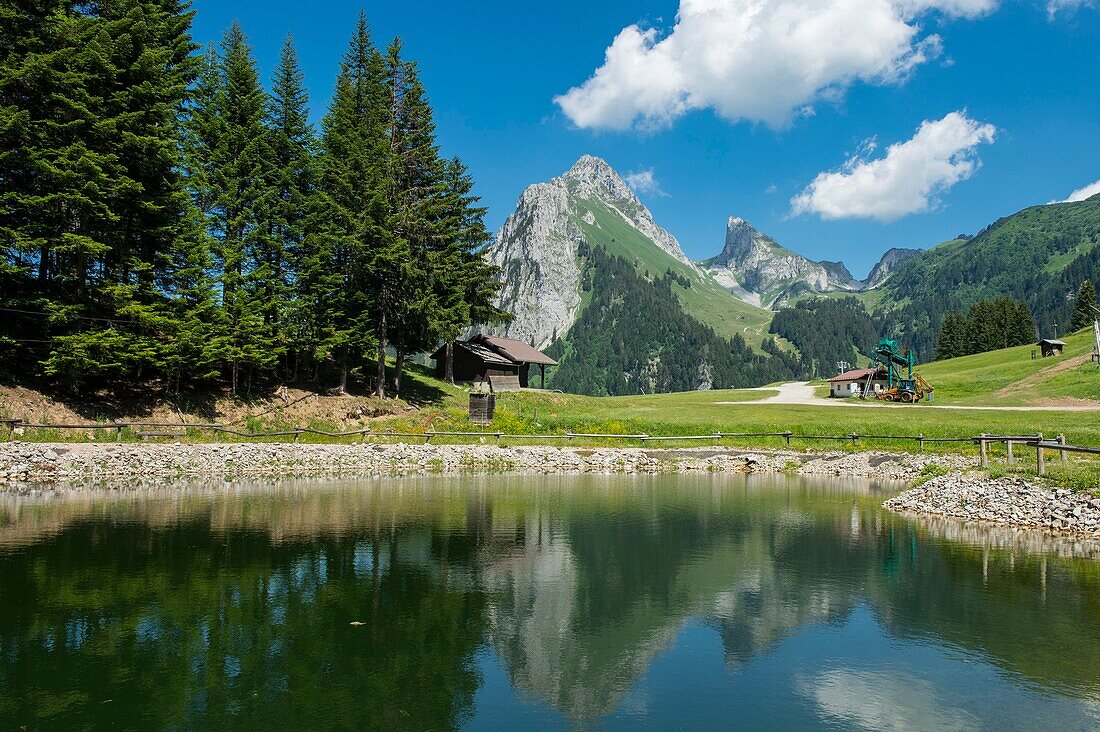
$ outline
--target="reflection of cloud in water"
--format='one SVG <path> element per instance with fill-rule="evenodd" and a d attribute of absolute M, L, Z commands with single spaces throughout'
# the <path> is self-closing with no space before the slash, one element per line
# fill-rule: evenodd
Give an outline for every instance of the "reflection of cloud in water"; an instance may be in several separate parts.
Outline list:
<path fill-rule="evenodd" d="M 959 730 L 972 729 L 978 726 L 978 720 L 961 708 L 946 706 L 931 683 L 907 674 L 879 671 L 859 671 L 847 669 L 836 669 L 797 679 L 796 685 L 800 693 L 814 701 L 825 715 L 872 730 Z"/>

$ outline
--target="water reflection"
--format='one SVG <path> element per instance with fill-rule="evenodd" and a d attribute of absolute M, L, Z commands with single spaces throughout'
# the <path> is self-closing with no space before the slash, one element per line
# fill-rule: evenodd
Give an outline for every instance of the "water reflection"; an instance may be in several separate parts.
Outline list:
<path fill-rule="evenodd" d="M 1100 564 L 1071 557 L 1090 548 L 1012 532 L 908 519 L 884 512 L 876 486 L 789 476 L 501 477 L 379 479 L 352 485 L 336 482 L 195 486 L 185 490 L 0 497 L 0 718 L 38 726 L 224 727 L 296 728 L 349 727 L 438 729 L 499 724 L 506 708 L 515 724 L 645 720 L 689 726 L 693 714 L 751 713 L 755 703 L 781 703 L 768 724 L 881 728 L 982 726 L 1006 710 L 1094 726 L 1100 690 Z M 506 675 L 507 690 L 494 690 L 496 669 Z M 719 651 L 720 671 L 705 666 L 713 649 Z"/>

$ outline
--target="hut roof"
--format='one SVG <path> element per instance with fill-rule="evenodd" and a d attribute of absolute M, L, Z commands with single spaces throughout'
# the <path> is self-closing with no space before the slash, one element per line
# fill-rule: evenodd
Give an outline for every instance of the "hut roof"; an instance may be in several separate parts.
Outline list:
<path fill-rule="evenodd" d="M 1066 345 L 1064 341 L 1056 339 L 1041 339 L 1037 345 L 1047 344 L 1052 345 L 1064 346 Z"/>
<path fill-rule="evenodd" d="M 488 364 L 511 365 L 515 362 L 480 343 L 467 341 L 455 341 L 455 347 L 464 349 Z M 445 358 L 445 346 L 439 349 L 429 357 L 432 359 L 438 361 Z"/>
<path fill-rule="evenodd" d="M 518 340 L 481 334 L 475 339 L 483 343 L 497 352 L 502 354 L 517 363 L 530 363 L 548 365 L 557 365 L 556 361 L 528 344 Z"/>
<path fill-rule="evenodd" d="M 879 369 L 871 368 L 864 368 L 862 369 L 849 370 L 829 379 L 828 382 L 855 381 L 862 380 L 877 373 Z"/>

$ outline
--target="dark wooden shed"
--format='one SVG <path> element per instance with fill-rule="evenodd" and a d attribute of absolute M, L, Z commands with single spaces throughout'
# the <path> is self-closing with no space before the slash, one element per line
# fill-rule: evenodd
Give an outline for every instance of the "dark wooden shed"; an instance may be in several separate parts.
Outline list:
<path fill-rule="evenodd" d="M 1043 357 L 1062 355 L 1065 345 L 1063 341 L 1055 339 L 1041 339 L 1037 344 L 1040 348 Z"/>
<path fill-rule="evenodd" d="M 453 376 L 456 382 L 492 382 L 491 377 L 516 377 L 519 387 L 526 389 L 529 385 L 530 366 L 534 364 L 540 368 L 540 385 L 545 387 L 545 367 L 556 365 L 556 361 L 528 344 L 512 339 L 486 335 L 478 335 L 467 341 L 455 341 L 453 352 Z M 430 356 L 436 363 L 436 376 L 444 379 L 446 370 L 446 346 L 443 346 Z M 506 379 L 497 380 L 506 383 Z"/>

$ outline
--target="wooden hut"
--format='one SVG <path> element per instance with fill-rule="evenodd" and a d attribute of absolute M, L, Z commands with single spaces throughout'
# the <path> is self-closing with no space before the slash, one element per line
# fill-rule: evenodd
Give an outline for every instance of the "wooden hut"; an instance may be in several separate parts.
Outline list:
<path fill-rule="evenodd" d="M 884 389 L 887 384 L 885 370 L 878 368 L 863 368 L 844 372 L 828 380 L 830 388 L 830 396 L 834 398 L 845 398 L 855 396 L 861 396 L 866 390 L 870 393 L 876 393 Z M 869 381 L 871 389 L 866 389 Z"/>
<path fill-rule="evenodd" d="M 1055 339 L 1041 339 L 1037 344 L 1040 348 L 1043 357 L 1056 356 L 1062 355 L 1065 345 L 1063 341 Z"/>
<path fill-rule="evenodd" d="M 488 383 L 493 391 L 504 391 L 530 387 L 530 366 L 535 365 L 540 368 L 540 386 L 545 388 L 545 367 L 558 364 L 555 360 L 529 345 L 517 340 L 481 334 L 466 341 L 455 341 L 453 351 L 453 377 L 456 382 Z M 436 363 L 436 376 L 441 379 L 446 376 L 446 346 L 443 346 L 430 356 Z"/>

